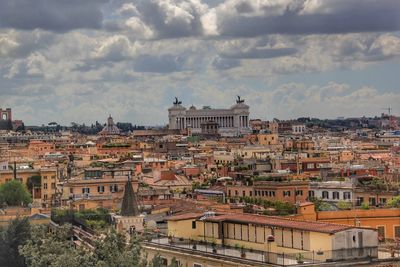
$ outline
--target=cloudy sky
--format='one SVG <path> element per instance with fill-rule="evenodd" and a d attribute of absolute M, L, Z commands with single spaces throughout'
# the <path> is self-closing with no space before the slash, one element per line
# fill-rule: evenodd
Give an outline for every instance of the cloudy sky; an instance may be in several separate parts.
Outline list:
<path fill-rule="evenodd" d="M 104 122 L 110 112 L 116 120 L 148 125 L 161 125 L 167 122 L 167 108 L 172 104 L 174 96 L 178 96 L 185 105 L 228 107 L 234 103 L 236 95 L 241 95 L 251 107 L 251 117 L 266 119 L 278 118 L 285 119 L 306 116 L 326 118 L 379 115 L 387 107 L 392 107 L 394 113 L 400 115 L 400 0 L 139 0 L 133 1 L 113 0 L 0 0 L 0 107 L 12 107 L 14 118 L 24 120 L 27 125 L 45 124 L 53 120 L 68 126 L 72 121 L 90 123 L 96 120 Z"/>

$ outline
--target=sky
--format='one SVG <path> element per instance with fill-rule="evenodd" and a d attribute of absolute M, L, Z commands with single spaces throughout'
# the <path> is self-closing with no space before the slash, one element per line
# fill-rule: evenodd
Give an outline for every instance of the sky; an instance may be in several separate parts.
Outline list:
<path fill-rule="evenodd" d="M 186 106 L 229 108 L 239 94 L 250 107 L 250 117 L 268 120 L 275 118 L 286 119 L 301 117 L 331 118 L 380 115 L 388 106 L 393 109 L 392 113 L 400 115 L 400 0 L 134 0 L 0 0 L 0 108 L 12 107 L 14 119 L 21 119 L 28 125 L 40 125 L 55 121 L 61 124 L 104 122 L 110 113 L 116 121 L 145 125 L 162 125 L 167 123 L 169 109 L 176 95 Z"/>

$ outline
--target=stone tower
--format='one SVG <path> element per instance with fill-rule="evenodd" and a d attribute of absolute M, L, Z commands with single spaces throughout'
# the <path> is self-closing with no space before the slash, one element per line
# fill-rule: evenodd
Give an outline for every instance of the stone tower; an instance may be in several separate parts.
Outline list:
<path fill-rule="evenodd" d="M 122 202 L 121 211 L 121 216 L 139 216 L 139 213 L 137 199 L 136 194 L 133 190 L 130 175 L 125 185 L 125 188 Z"/>
<path fill-rule="evenodd" d="M 122 233 L 132 233 L 136 231 L 143 231 L 144 227 L 144 217 L 140 215 L 138 205 L 137 197 L 132 187 L 131 178 L 130 174 L 126 183 L 123 197 L 121 207 L 121 215 L 114 215 L 114 219 L 116 223 L 117 230 Z"/>

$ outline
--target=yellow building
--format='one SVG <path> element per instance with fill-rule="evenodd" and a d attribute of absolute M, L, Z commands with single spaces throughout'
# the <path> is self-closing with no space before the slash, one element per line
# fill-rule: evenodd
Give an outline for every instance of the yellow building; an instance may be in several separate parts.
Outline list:
<path fill-rule="evenodd" d="M 184 214 L 170 217 L 168 221 L 168 234 L 170 240 L 180 240 L 168 245 L 179 249 L 189 248 L 186 252 L 190 254 L 190 247 L 184 240 L 190 240 L 189 244 L 197 243 L 196 248 L 199 252 L 204 250 L 204 244 L 208 244 L 208 250 L 216 254 L 222 253 L 225 255 L 230 254 L 236 260 L 240 258 L 253 261 L 255 267 L 258 263 L 287 264 L 294 261 L 301 261 L 308 263 L 353 259 L 364 259 L 368 257 L 377 257 L 378 237 L 375 229 L 311 221 L 301 221 L 288 218 L 247 214 L 216 214 L 211 211 L 204 214 L 196 213 Z M 180 258 L 178 252 L 174 257 L 188 263 L 187 256 Z M 173 248 L 169 248 L 172 252 L 164 254 L 171 257 Z M 168 249 L 161 246 L 159 249 Z M 211 263 L 206 263 L 209 265 L 216 266 Z M 209 244 L 214 244 L 212 249 Z M 240 253 L 235 250 L 240 249 Z M 208 266 L 200 264 L 199 266 Z"/>
<path fill-rule="evenodd" d="M 30 177 L 39 176 L 41 177 L 41 186 L 33 188 L 31 192 L 34 202 L 37 201 L 46 206 L 50 206 L 55 197 L 59 176 L 57 173 L 57 168 L 41 168 L 37 169 L 18 169 L 16 173 L 16 179 L 20 181 L 25 185 L 27 185 L 28 180 Z M 0 171 L 0 184 L 5 183 L 14 179 L 14 174 L 13 170 L 6 170 L 4 171 Z"/>

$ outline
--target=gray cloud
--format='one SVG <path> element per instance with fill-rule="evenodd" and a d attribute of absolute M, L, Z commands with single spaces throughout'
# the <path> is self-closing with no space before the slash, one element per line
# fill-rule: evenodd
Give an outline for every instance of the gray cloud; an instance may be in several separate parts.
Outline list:
<path fill-rule="evenodd" d="M 216 56 L 212 62 L 212 66 L 216 69 L 219 70 L 224 70 L 231 69 L 237 67 L 238 67 L 241 65 L 240 60 L 239 60 L 235 58 L 222 58 L 218 56 L 217 57 Z"/>
<path fill-rule="evenodd" d="M 102 27 L 103 15 L 101 10 L 102 6 L 108 0 L 37 0 L 33 1 L 29 0 L 2 0 L 0 3 L 0 27 L 13 28 L 25 30 L 42 29 L 58 32 L 62 32 L 80 28 L 86 28 L 97 29 Z"/>
<path fill-rule="evenodd" d="M 226 58 L 247 59 L 254 59 L 271 58 L 285 56 L 295 54 L 298 50 L 294 48 L 253 48 L 255 49 L 247 50 L 248 51 L 223 52 L 219 55 Z"/>
<path fill-rule="evenodd" d="M 156 38 L 172 38 L 202 35 L 203 27 L 202 29 L 201 17 L 208 9 L 207 5 L 201 3 L 201 1 L 191 0 L 167 0 L 159 1 L 139 0 L 134 4 L 135 12 L 139 13 L 133 17 L 139 19 L 156 33 Z M 130 9 L 124 9 L 132 11 L 132 6 L 129 5 Z"/>
<path fill-rule="evenodd" d="M 397 0 L 383 0 L 379 1 L 367 0 L 361 2 L 357 0 L 327 0 L 305 1 L 277 1 L 276 3 L 267 1 L 235 0 L 228 0 L 213 11 L 216 15 L 216 27 L 219 34 L 223 36 L 244 37 L 249 37 L 270 34 L 325 34 L 367 32 L 395 31 L 400 29 L 400 2 Z"/>
<path fill-rule="evenodd" d="M 185 61 L 183 57 L 171 55 L 161 55 L 157 56 L 149 55 L 142 55 L 135 58 L 134 63 L 134 70 L 138 72 L 147 72 L 164 73 L 168 73 L 173 72 L 182 71 L 184 66 Z"/>

